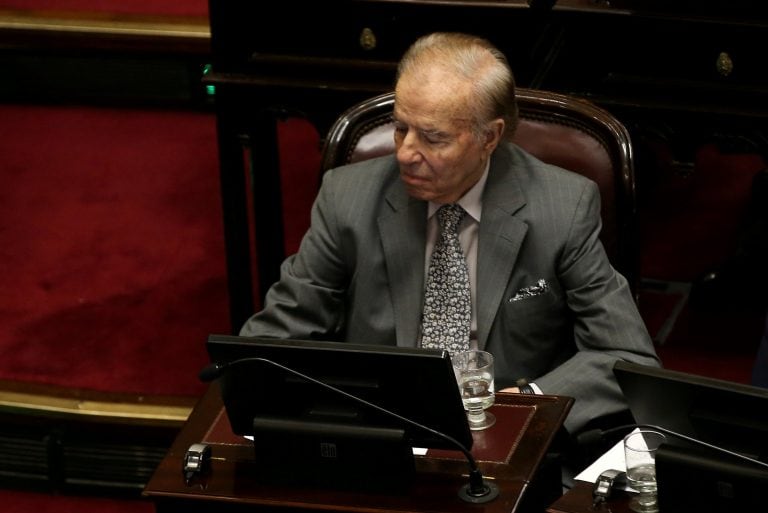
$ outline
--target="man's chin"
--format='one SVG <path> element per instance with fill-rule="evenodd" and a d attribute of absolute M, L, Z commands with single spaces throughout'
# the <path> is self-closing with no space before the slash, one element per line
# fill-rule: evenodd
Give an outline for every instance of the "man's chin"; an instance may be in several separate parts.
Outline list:
<path fill-rule="evenodd" d="M 414 187 L 406 185 L 406 190 L 409 196 L 417 200 L 430 201 L 434 199 L 435 195 L 429 191 L 425 191 L 424 189 L 418 187 Z"/>

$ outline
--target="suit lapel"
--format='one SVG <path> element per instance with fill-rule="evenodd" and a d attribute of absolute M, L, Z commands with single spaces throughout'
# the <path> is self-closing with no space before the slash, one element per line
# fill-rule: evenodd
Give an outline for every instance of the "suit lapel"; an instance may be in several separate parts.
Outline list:
<path fill-rule="evenodd" d="M 385 199 L 392 210 L 379 218 L 378 223 L 386 264 L 391 297 L 392 297 L 396 330 L 397 346 L 414 347 L 418 341 L 422 307 L 426 237 L 426 202 L 411 199 L 398 180 L 390 189 Z"/>
<path fill-rule="evenodd" d="M 477 331 L 478 345 L 483 350 L 486 346 L 490 331 L 518 256 L 519 250 L 527 231 L 527 225 L 513 215 L 526 204 L 519 175 L 514 172 L 515 167 L 508 147 L 504 146 L 499 148 L 494 154 L 483 196 L 483 207 L 479 233 L 477 263 Z"/>

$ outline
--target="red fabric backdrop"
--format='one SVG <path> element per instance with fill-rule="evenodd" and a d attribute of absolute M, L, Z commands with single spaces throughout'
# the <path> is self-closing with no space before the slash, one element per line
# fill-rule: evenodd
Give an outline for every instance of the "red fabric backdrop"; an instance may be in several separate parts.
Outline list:
<path fill-rule="evenodd" d="M 85 107 L 0 105 L 0 346 L 0 378 L 98 390 L 197 396 L 203 389 L 195 376 L 208 359 L 203 345 L 209 333 L 230 333 L 215 121 L 213 113 Z M 293 252 L 308 224 L 309 208 L 317 189 L 319 164 L 319 136 L 309 122 L 294 119 L 278 124 L 284 191 L 286 247 Z"/>
<path fill-rule="evenodd" d="M 227 306 L 214 116 L 200 113 L 72 107 L 3 106 L 0 121 L 1 188 L 0 193 L 0 283 L 0 378 L 30 380 L 86 388 L 148 393 L 195 394 L 203 390 L 195 380 L 195 370 L 205 363 L 203 344 L 208 332 L 228 332 Z"/>

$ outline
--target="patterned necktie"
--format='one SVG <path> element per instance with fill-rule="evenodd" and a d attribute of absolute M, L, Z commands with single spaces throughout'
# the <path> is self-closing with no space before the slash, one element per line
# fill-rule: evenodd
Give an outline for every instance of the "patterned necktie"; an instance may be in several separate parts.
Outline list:
<path fill-rule="evenodd" d="M 458 237 L 458 226 L 466 213 L 458 204 L 443 205 L 437 213 L 441 231 L 432 254 L 427 279 L 422 324 L 422 347 L 444 349 L 452 353 L 468 350 L 471 320 L 470 286 L 467 267 Z"/>

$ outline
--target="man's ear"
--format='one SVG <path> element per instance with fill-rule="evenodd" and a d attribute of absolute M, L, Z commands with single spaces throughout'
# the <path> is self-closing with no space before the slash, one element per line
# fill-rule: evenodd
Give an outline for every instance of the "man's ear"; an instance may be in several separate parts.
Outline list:
<path fill-rule="evenodd" d="M 489 122 L 484 146 L 489 153 L 493 151 L 499 143 L 504 133 L 505 125 L 505 120 L 498 118 Z"/>

